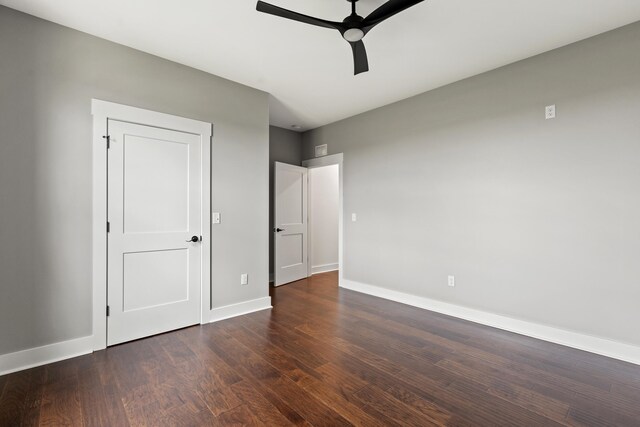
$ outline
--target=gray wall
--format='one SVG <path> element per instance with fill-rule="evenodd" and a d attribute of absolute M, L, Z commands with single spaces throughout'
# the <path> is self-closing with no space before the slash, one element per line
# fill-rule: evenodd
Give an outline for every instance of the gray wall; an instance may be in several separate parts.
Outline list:
<path fill-rule="evenodd" d="M 314 146 L 327 142 L 330 154 L 344 152 L 345 278 L 360 282 L 633 344 L 640 345 L 640 309 L 640 102 L 640 23 L 638 23 L 303 134 L 303 158 L 312 158 Z M 544 106 L 557 103 L 558 119 L 544 121 Z M 456 275 L 456 288 L 446 287 L 449 274 Z M 358 222 L 350 222 L 351 212 L 358 213 Z"/>
<path fill-rule="evenodd" d="M 301 165 L 302 157 L 302 135 L 301 133 L 273 126 L 270 126 L 269 131 L 269 230 L 272 230 L 274 226 L 273 206 L 274 200 L 274 162 L 278 162 L 296 165 Z M 269 272 L 273 275 L 274 267 L 274 256 L 273 233 L 269 232 Z"/>
<path fill-rule="evenodd" d="M 268 94 L 20 13 L 0 6 L 0 354 L 84 336 L 91 334 L 91 197 L 91 145 L 92 135 L 91 98 L 107 100 L 214 123 L 212 209 L 222 213 L 222 224 L 213 228 L 212 261 L 213 302 L 215 307 L 268 296 Z M 249 273 L 250 286 L 240 286 L 240 273 Z"/>

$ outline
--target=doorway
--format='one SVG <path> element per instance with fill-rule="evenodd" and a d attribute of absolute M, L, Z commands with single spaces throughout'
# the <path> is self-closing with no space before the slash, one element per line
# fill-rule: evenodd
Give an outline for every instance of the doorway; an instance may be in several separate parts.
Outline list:
<path fill-rule="evenodd" d="M 342 240 L 343 220 L 342 168 L 343 154 L 338 154 L 304 161 L 302 167 L 275 162 L 274 199 L 274 285 L 278 286 L 305 278 L 318 273 L 338 270 L 339 283 L 341 281 L 343 250 Z"/>
<path fill-rule="evenodd" d="M 334 164 L 308 169 L 308 185 L 309 189 L 308 206 L 309 231 L 308 240 L 309 255 L 308 270 L 308 276 L 315 274 L 339 270 L 339 255 L 338 251 L 339 233 L 339 165 Z"/>
<path fill-rule="evenodd" d="M 94 323 L 95 349 L 201 323 L 210 299 L 210 149 L 212 126 L 206 123 L 127 106 L 94 100 L 93 106 L 94 122 Z"/>

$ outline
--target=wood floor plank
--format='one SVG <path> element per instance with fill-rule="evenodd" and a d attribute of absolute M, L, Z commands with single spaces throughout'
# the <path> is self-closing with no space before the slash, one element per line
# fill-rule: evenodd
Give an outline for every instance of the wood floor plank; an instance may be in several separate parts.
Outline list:
<path fill-rule="evenodd" d="M 624 398 L 584 383 L 557 376 L 543 370 L 522 364 L 513 363 L 502 357 L 489 357 L 484 353 L 468 352 L 468 354 L 453 356 L 451 359 L 461 364 L 489 374 L 497 378 L 501 378 L 511 384 L 515 384 L 557 400 L 563 401 L 573 407 L 591 406 L 600 408 L 604 411 L 611 407 L 630 416 L 640 416 L 640 409 L 637 404 L 628 401 Z"/>
<path fill-rule="evenodd" d="M 212 350 L 208 340 L 208 336 L 201 333 L 204 328 L 191 328 L 189 329 L 199 333 L 195 336 L 190 337 L 180 336 L 182 345 L 187 345 L 197 355 L 199 362 L 209 370 L 220 382 L 226 386 L 230 386 L 243 380 L 238 373 Z M 184 333 L 186 330 L 180 331 Z"/>
<path fill-rule="evenodd" d="M 195 391 L 211 413 L 217 417 L 222 413 L 235 408 L 243 404 L 243 400 L 238 397 L 231 388 L 222 384 L 212 372 L 205 372 L 197 383 Z"/>
<path fill-rule="evenodd" d="M 384 414 L 374 410 L 356 399 L 355 393 L 362 388 L 351 392 L 349 386 L 341 386 L 331 385 L 316 378 L 308 375 L 301 371 L 298 376 L 293 380 L 299 385 L 316 398 L 338 413 L 353 425 L 360 426 L 390 426 L 396 424 Z"/>
<path fill-rule="evenodd" d="M 499 376 L 492 375 L 480 370 L 475 370 L 469 366 L 446 359 L 437 363 L 437 365 L 474 381 L 486 387 L 488 393 L 494 396 L 502 398 L 522 407 L 558 422 L 563 422 L 567 415 L 569 408 L 569 404 L 552 398 L 545 395 L 518 385 L 507 383 L 501 380 Z"/>
<path fill-rule="evenodd" d="M 625 384 L 613 384 L 611 391 L 612 395 L 618 398 L 622 398 L 631 404 L 640 402 L 640 388 L 639 388 Z"/>
<path fill-rule="evenodd" d="M 46 384 L 42 401 L 40 417 L 40 425 L 51 426 L 80 426 L 85 425 L 83 418 L 79 394 L 79 386 L 77 374 L 62 380 L 53 381 Z"/>
<path fill-rule="evenodd" d="M 218 420 L 222 425 L 231 426 L 259 426 L 264 425 L 261 420 L 252 414 L 252 413 L 246 406 L 242 405 L 230 411 L 225 412 L 220 416 Z"/>
<path fill-rule="evenodd" d="M 106 350 L 102 350 L 93 354 L 95 361 L 95 367 L 99 373 L 100 382 L 108 414 L 108 419 L 112 425 L 117 425 L 127 427 L 129 423 L 121 397 L 120 389 L 115 376 L 114 368 L 114 364 Z"/>
<path fill-rule="evenodd" d="M 158 402 L 151 401 L 143 404 L 135 401 L 126 400 L 125 404 L 125 408 L 127 415 L 129 424 L 133 426 L 156 426 L 163 425 L 168 418 L 168 414 L 162 411 Z"/>
<path fill-rule="evenodd" d="M 345 418 L 323 402 L 319 400 L 302 388 L 297 386 L 294 382 L 284 376 L 277 379 L 269 378 L 268 383 L 269 387 L 285 401 L 289 403 L 292 407 L 310 423 L 315 426 L 346 426 L 351 425 Z"/>
<path fill-rule="evenodd" d="M 9 377 L 9 375 L 2 375 L 4 376 L 0 376 L 0 399 L 2 396 L 4 391 L 4 387 Z"/>
<path fill-rule="evenodd" d="M 252 352 L 248 348 L 240 349 L 241 343 L 237 341 L 236 349 L 233 353 L 239 356 L 239 360 L 243 363 L 241 369 L 249 379 L 256 381 L 261 381 L 286 402 L 298 413 L 311 424 L 319 426 L 331 426 L 350 425 L 346 420 L 333 410 L 314 398 L 302 388 L 297 386 L 292 380 L 287 377 L 282 375 L 271 365 Z"/>
<path fill-rule="evenodd" d="M 588 408 L 574 408 L 572 407 L 569 412 L 567 419 L 567 424 L 573 426 L 596 427 L 607 427 L 616 426 L 623 427 L 640 425 L 640 423 L 637 419 L 625 420 L 621 419 L 618 414 L 600 410 Z"/>
<path fill-rule="evenodd" d="M 342 368 L 336 361 L 332 363 L 328 363 L 316 369 L 316 372 L 321 375 L 320 381 L 330 387 L 336 390 L 341 394 L 345 395 L 349 395 L 358 391 L 369 384 Z"/>
<path fill-rule="evenodd" d="M 338 288 L 336 271 L 270 290 L 275 308 L 207 325 L 188 328 L 108 348 L 89 355 L 0 377 L 0 426 L 70 425 L 109 426 L 207 425 L 338 426 L 342 425 L 373 426 L 542 426 L 565 425 L 594 426 L 640 426 L 640 366 L 638 366 Z"/>
<path fill-rule="evenodd" d="M 29 387 L 24 401 L 23 414 L 20 424 L 22 426 L 35 426 L 39 425 L 41 408 L 44 391 L 44 386 L 47 380 L 47 367 L 41 366 L 30 370 L 31 377 Z"/>
<path fill-rule="evenodd" d="M 233 332 L 233 337 L 247 347 L 254 349 L 254 351 L 283 374 L 286 375 L 296 370 L 300 370 L 312 375 L 318 375 L 313 369 L 298 359 L 295 355 L 288 352 L 274 344 L 269 339 L 258 334 L 253 333 L 249 328 L 242 327 Z"/>
<path fill-rule="evenodd" d="M 19 373 L 11 374 L 4 376 L 4 386 L 0 392 L 0 426 L 8 425 L 33 425 L 38 422 L 41 402 L 44 385 L 43 377 L 47 368 L 35 368 Z"/>
<path fill-rule="evenodd" d="M 419 427 L 424 426 L 436 426 L 439 424 L 434 420 L 428 420 L 419 416 L 415 411 L 414 407 L 405 404 L 373 386 L 367 386 L 356 393 L 356 397 L 362 401 L 366 405 L 377 408 L 381 412 L 393 419 L 402 425 Z"/>
<path fill-rule="evenodd" d="M 231 388 L 238 398 L 245 403 L 247 407 L 263 424 L 277 426 L 297 425 L 288 419 L 267 399 L 248 381 L 242 381 L 232 385 Z M 298 424 L 303 424 L 301 417 Z"/>
<path fill-rule="evenodd" d="M 109 427 L 114 421 L 111 419 L 112 413 L 108 408 L 109 403 L 102 385 L 99 368 L 97 366 L 92 369 L 86 370 L 79 374 L 79 393 L 80 405 L 85 425 Z"/>

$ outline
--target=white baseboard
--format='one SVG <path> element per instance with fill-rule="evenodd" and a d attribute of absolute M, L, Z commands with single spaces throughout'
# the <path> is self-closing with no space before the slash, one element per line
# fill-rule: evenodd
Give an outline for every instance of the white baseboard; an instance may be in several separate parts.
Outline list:
<path fill-rule="evenodd" d="M 93 335 L 29 349 L 7 354 L 0 355 L 0 376 L 11 373 L 71 358 L 82 355 L 88 354 L 93 351 Z"/>
<path fill-rule="evenodd" d="M 210 311 L 210 318 L 209 322 L 211 323 L 254 312 L 272 308 L 270 297 L 261 298 L 216 308 Z"/>
<path fill-rule="evenodd" d="M 91 353 L 93 352 L 94 342 L 94 336 L 89 336 L 61 342 L 2 355 L 0 355 L 0 376 L 19 371 Z M 213 309 L 210 313 L 209 321 L 214 322 L 266 309 L 271 309 L 271 297 L 266 297 Z"/>
<path fill-rule="evenodd" d="M 327 272 L 334 271 L 339 269 L 339 264 L 337 263 L 333 263 L 329 264 L 325 264 L 323 265 L 313 266 L 311 268 L 311 275 L 313 275 Z"/>
<path fill-rule="evenodd" d="M 532 322 L 520 320 L 513 318 L 427 298 L 421 297 L 349 280 L 344 278 L 340 285 L 344 288 L 393 301 L 428 310 L 508 331 L 601 355 L 640 365 L 640 347 L 628 344 Z"/>

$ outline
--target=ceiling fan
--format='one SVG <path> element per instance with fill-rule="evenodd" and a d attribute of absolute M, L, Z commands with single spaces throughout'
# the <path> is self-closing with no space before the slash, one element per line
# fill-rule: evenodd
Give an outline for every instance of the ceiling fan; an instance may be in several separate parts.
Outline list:
<path fill-rule="evenodd" d="M 356 14 L 356 4 L 358 0 L 348 0 L 351 4 L 352 13 L 341 22 L 329 21 L 309 16 L 292 11 L 258 0 L 256 9 L 261 12 L 321 27 L 338 30 L 346 41 L 349 42 L 352 48 L 354 60 L 354 75 L 364 72 L 369 71 L 367 56 L 364 44 L 362 39 L 373 27 L 394 15 L 425 0 L 389 0 L 366 17 L 364 18 Z"/>

